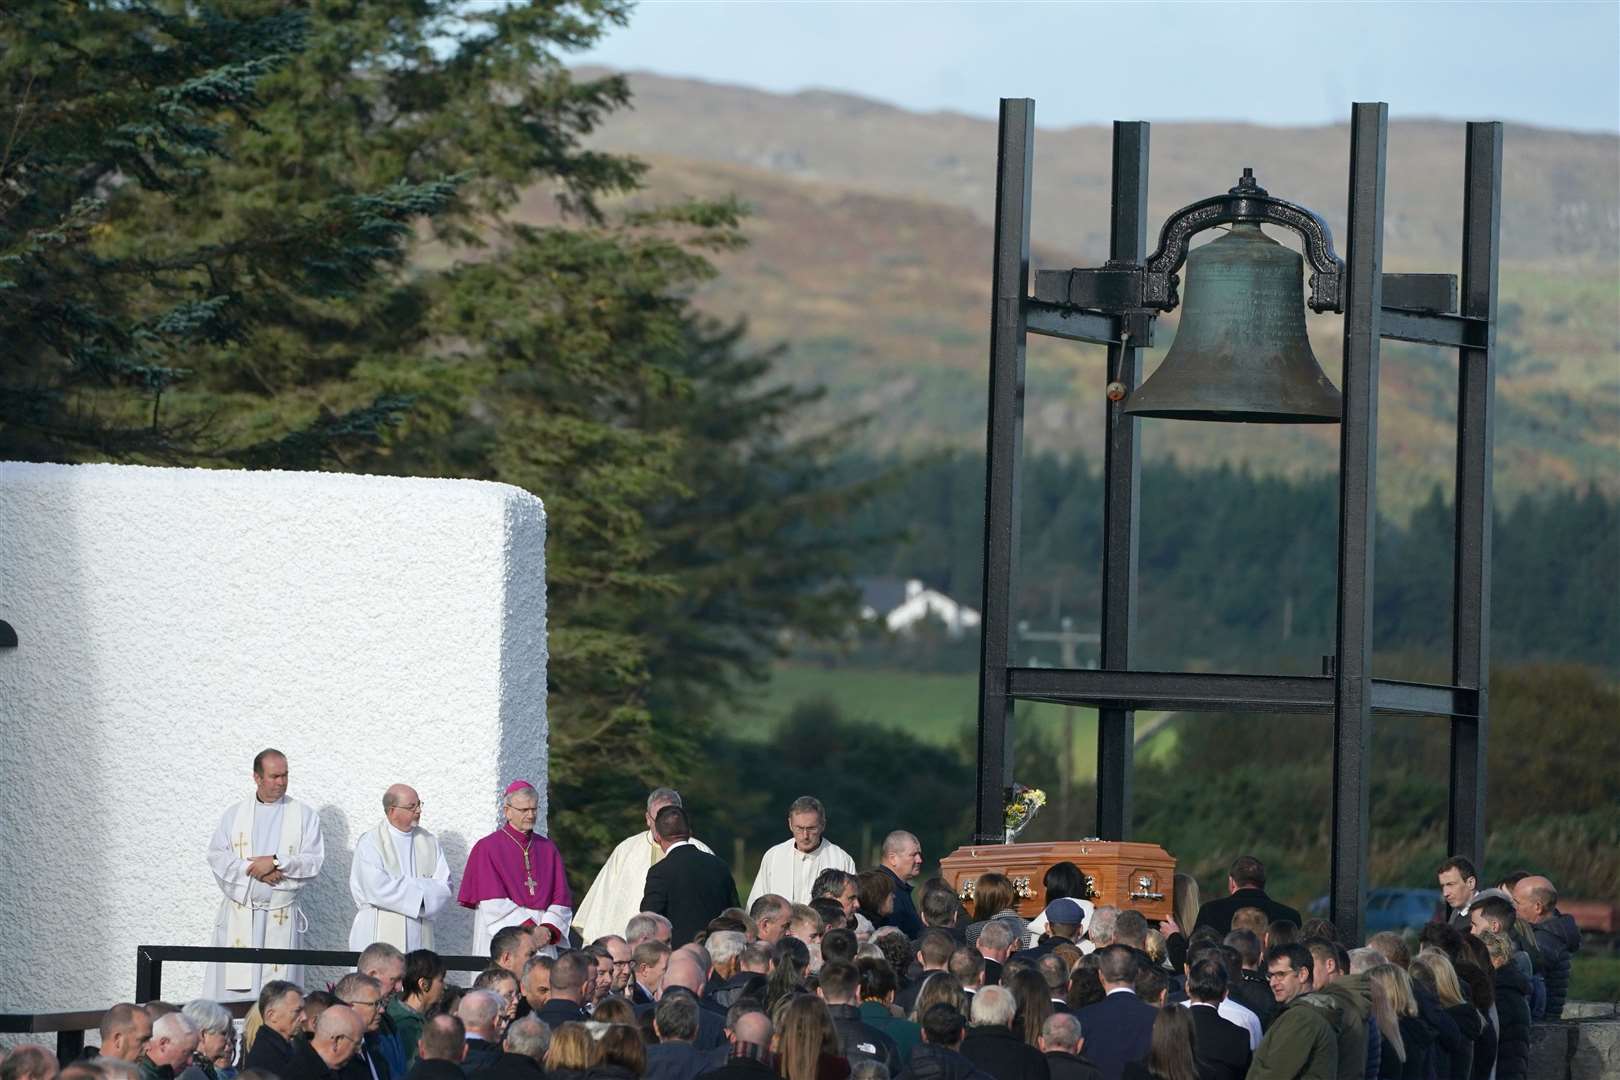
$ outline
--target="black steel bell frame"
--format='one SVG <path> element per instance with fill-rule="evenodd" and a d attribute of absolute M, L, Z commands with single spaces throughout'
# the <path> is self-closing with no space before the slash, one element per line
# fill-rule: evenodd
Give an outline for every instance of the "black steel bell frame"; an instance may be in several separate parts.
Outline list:
<path fill-rule="evenodd" d="M 1130 838 L 1134 710 L 1331 712 L 1334 726 L 1330 915 L 1345 942 L 1361 942 L 1367 881 L 1371 717 L 1446 717 L 1450 723 L 1448 850 L 1484 864 L 1493 415 L 1502 142 L 1501 123 L 1469 123 L 1466 127 L 1460 310 L 1457 275 L 1382 273 L 1388 105 L 1355 103 L 1351 117 L 1346 258 L 1341 264 L 1318 215 L 1244 185 L 1180 211 L 1166 222 L 1158 251 L 1145 248 L 1150 125 L 1138 121 L 1114 124 L 1109 261 L 1102 268 L 1038 272 L 1034 296 L 1028 293 L 1034 100 L 1002 99 L 1000 112 L 992 299 L 975 841 L 999 840 L 1005 791 L 1012 781 L 1012 706 L 1019 699 L 1097 708 L 1097 834 L 1112 841 Z M 1132 668 L 1136 614 L 1139 489 L 1138 423 L 1118 400 L 1104 400 L 1104 500 L 1100 670 L 1023 668 L 1010 663 L 1011 591 L 1017 560 L 1026 334 L 1033 333 L 1107 346 L 1107 379 L 1131 390 L 1138 384 L 1141 346 L 1150 344 L 1155 314 L 1175 306 L 1175 278 L 1193 232 L 1237 215 L 1295 229 L 1313 269 L 1311 307 L 1344 314 L 1336 643 L 1331 669 L 1320 676 L 1152 672 Z M 1373 678 L 1371 662 L 1378 369 L 1384 338 L 1457 348 L 1459 352 L 1451 683 L 1432 685 Z"/>

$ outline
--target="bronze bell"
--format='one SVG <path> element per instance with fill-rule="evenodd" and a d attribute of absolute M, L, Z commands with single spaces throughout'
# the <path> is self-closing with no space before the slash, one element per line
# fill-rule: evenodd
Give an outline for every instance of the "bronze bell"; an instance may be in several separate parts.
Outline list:
<path fill-rule="evenodd" d="M 1186 293 L 1179 330 L 1161 365 L 1129 398 L 1123 410 L 1130 415 L 1192 420 L 1279 423 L 1335 423 L 1342 417 L 1342 396 L 1325 375 L 1309 344 L 1304 321 L 1302 256 L 1267 237 L 1257 223 L 1238 223 L 1225 235 L 1191 252 L 1186 261 Z"/>

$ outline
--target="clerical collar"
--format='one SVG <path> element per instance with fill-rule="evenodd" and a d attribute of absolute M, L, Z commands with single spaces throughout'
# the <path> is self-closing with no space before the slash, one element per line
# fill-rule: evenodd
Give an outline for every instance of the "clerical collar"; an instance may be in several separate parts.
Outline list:
<path fill-rule="evenodd" d="M 526 840 L 535 835 L 532 831 L 525 831 L 519 830 L 507 823 L 503 823 L 500 830 L 506 832 L 516 840 Z"/>
<path fill-rule="evenodd" d="M 414 832 L 414 826 L 412 830 L 400 830 L 393 826 L 391 821 L 388 821 L 385 817 L 385 823 L 389 830 L 397 836 L 408 837 Z"/>
<path fill-rule="evenodd" d="M 808 852 L 805 852 L 797 848 L 796 843 L 792 847 L 793 852 L 799 857 L 805 859 L 813 858 L 820 852 L 827 842 L 823 838 L 818 844 L 816 848 Z"/>

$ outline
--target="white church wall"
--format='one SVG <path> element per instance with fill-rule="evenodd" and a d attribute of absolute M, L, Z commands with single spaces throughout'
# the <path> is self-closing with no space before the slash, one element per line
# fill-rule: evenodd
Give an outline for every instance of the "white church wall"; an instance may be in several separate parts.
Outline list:
<path fill-rule="evenodd" d="M 499 792 L 513 775 L 531 778 L 543 792 L 547 765 L 544 511 L 538 499 L 512 486 L 480 482 L 316 474 L 0 463 L 0 615 L 16 628 L 21 647 L 0 650 L 0 858 L 0 1012 L 102 1007 L 133 995 L 135 949 L 142 944 L 208 944 L 220 895 L 205 860 L 206 845 L 225 807 L 252 794 L 251 758 L 268 745 L 290 758 L 290 795 L 318 807 L 325 833 L 326 867 L 305 894 L 309 948 L 344 949 L 354 913 L 348 879 L 353 842 L 381 819 L 380 796 L 390 782 L 410 782 L 425 800 L 424 826 L 440 834 L 457 884 L 471 843 L 496 825 Z M 471 915 L 453 903 L 438 923 L 439 952 L 469 952 Z M 163 998 L 183 1002 L 202 989 L 201 966 L 167 964 Z"/>

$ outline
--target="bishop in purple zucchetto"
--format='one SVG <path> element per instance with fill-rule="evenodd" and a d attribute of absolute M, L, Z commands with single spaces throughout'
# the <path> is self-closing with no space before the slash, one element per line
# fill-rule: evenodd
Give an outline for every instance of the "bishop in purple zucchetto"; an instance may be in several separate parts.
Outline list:
<path fill-rule="evenodd" d="M 473 950 L 476 955 L 487 954 L 492 936 L 506 926 L 530 927 L 539 948 L 565 940 L 573 917 L 572 901 L 561 856 L 554 842 L 534 831 L 539 802 L 537 789 L 528 781 L 519 779 L 507 786 L 501 807 L 505 820 L 497 830 L 477 841 L 470 853 L 458 896 L 458 903 L 475 911 Z"/>

